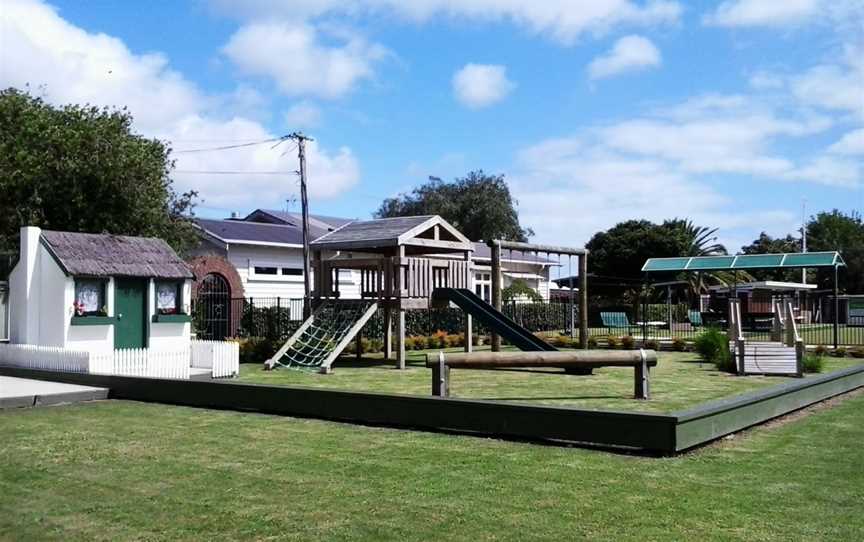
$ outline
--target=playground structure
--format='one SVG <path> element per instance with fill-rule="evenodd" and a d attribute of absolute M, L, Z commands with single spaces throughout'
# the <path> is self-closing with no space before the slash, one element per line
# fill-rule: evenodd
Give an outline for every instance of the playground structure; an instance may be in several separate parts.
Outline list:
<path fill-rule="evenodd" d="M 482 352 L 466 354 L 446 354 L 442 352 L 426 355 L 426 366 L 432 369 L 432 396 L 450 397 L 450 370 L 454 368 L 467 369 L 558 368 L 563 368 L 566 373 L 583 374 L 599 367 L 634 367 L 634 399 L 650 399 L 649 368 L 657 365 L 657 353 L 652 350 L 611 351 L 605 350 L 578 350 L 567 352 Z"/>
<path fill-rule="evenodd" d="M 312 293 L 312 314 L 264 366 L 271 369 L 278 365 L 316 368 L 322 372 L 329 372 L 332 364 L 352 339 L 359 340 L 362 328 L 379 308 L 383 310 L 385 341 L 385 359 L 392 359 L 395 323 L 396 363 L 399 369 L 405 368 L 405 310 L 429 308 L 434 290 L 441 288 L 466 289 L 470 287 L 472 243 L 457 230 L 439 216 L 416 216 L 351 222 L 311 242 L 314 285 Z M 358 270 L 360 277 L 360 300 L 340 300 L 340 279 L 345 270 Z M 468 315 L 465 327 L 465 349 L 471 349 L 471 319 Z M 334 255 L 325 259 L 324 252 Z"/>
<path fill-rule="evenodd" d="M 278 365 L 313 368 L 326 373 L 351 340 L 359 341 L 363 327 L 379 308 L 384 311 L 384 359 L 395 359 L 398 368 L 405 369 L 405 310 L 456 305 L 465 312 L 465 351 L 471 353 L 473 318 L 477 318 L 493 332 L 492 349 L 499 350 L 501 336 L 523 351 L 553 351 L 557 350 L 517 324 L 501 312 L 501 249 L 529 252 L 575 255 L 580 258 L 580 335 L 583 346 L 587 345 L 587 287 L 585 277 L 587 250 L 526 244 L 495 240 L 489 243 L 492 248 L 492 289 L 495 306 L 485 302 L 471 291 L 473 269 L 471 262 L 472 243 L 457 230 L 439 216 L 418 216 L 352 222 L 311 242 L 314 283 L 311 302 L 314 311 L 264 366 L 270 370 Z M 359 271 L 361 300 L 342 300 L 340 293 L 340 278 L 347 269 Z"/>
<path fill-rule="evenodd" d="M 737 371 L 739 375 L 760 374 L 803 376 L 803 360 L 805 345 L 800 333 L 791 302 L 772 301 L 772 329 L 770 341 L 747 341 L 744 335 L 740 301 L 737 296 L 729 299 L 728 314 L 728 334 L 730 350 L 736 361 Z M 838 280 L 839 268 L 846 265 L 838 252 L 800 253 L 662 258 L 649 258 L 641 270 L 647 275 L 654 273 L 668 275 L 680 273 L 695 273 L 715 271 L 732 271 L 737 280 L 738 272 L 760 269 L 785 269 L 834 268 L 834 314 L 833 331 L 835 349 L 838 344 L 838 323 L 839 303 Z M 647 336 L 647 322 L 643 322 L 643 335 Z M 736 291 L 733 283 L 732 292 Z"/>

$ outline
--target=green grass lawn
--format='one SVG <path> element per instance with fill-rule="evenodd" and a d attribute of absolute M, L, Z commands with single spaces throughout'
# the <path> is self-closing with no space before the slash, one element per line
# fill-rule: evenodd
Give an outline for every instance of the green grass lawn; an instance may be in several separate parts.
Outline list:
<path fill-rule="evenodd" d="M 810 540 L 864 540 L 864 469 L 860 468 L 864 438 L 864 394 L 836 405 L 775 427 L 763 427 L 729 441 L 674 458 L 652 458 L 480 438 L 356 426 L 294 418 L 117 401 L 0 412 L 0 540 L 400 540 L 577 540 Z"/>
<path fill-rule="evenodd" d="M 651 371 L 651 399 L 647 401 L 633 400 L 633 368 L 605 368 L 596 370 L 593 376 L 567 375 L 556 369 L 538 371 L 512 370 L 505 371 L 451 370 L 451 397 L 484 399 L 534 404 L 568 405 L 582 408 L 671 412 L 712 400 L 788 381 L 788 377 L 736 376 L 720 372 L 711 365 L 701 363 L 694 353 L 661 352 L 658 366 Z M 407 370 L 399 371 L 376 356 L 369 356 L 359 365 L 353 358 L 336 362 L 333 374 L 325 375 L 312 372 L 284 369 L 265 372 L 260 364 L 242 364 L 239 380 L 266 384 L 332 388 L 389 393 L 427 395 L 431 394 L 431 371 L 425 367 L 425 351 L 409 352 Z M 847 367 L 862 360 L 827 358 L 826 371 Z"/>

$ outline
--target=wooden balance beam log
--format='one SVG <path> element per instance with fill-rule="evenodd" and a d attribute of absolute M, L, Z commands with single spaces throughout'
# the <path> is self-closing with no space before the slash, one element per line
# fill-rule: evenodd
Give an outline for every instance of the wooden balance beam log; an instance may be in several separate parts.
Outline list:
<path fill-rule="evenodd" d="M 432 396 L 449 397 L 450 368 L 465 369 L 538 368 L 562 368 L 569 372 L 602 367 L 634 367 L 634 398 L 647 400 L 650 396 L 649 377 L 649 368 L 657 365 L 657 353 L 652 350 L 613 351 L 608 350 L 575 350 L 577 351 L 535 352 L 511 352 L 439 353 L 426 355 L 426 366 L 432 369 Z"/>

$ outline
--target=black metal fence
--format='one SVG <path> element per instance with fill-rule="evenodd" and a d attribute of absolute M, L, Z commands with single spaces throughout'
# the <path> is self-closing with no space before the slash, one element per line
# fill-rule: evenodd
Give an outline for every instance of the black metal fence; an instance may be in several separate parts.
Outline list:
<path fill-rule="evenodd" d="M 286 339 L 301 324 L 304 300 L 274 297 L 238 298 L 227 300 L 212 296 L 199 298 L 193 305 L 195 330 L 199 337 L 209 339 L 222 339 L 226 337 L 263 337 L 271 339 Z M 727 329 L 725 314 L 720 311 L 693 312 L 684 304 L 651 304 L 643 306 L 589 303 L 589 335 L 596 338 L 632 336 L 637 339 L 667 341 L 678 338 L 691 341 L 708 328 Z M 578 322 L 578 307 L 571 308 L 570 303 L 507 303 L 503 308 L 504 313 L 529 331 L 541 333 L 554 332 L 569 334 L 573 321 Z M 449 334 L 462 333 L 464 326 L 464 313 L 457 308 L 406 310 L 406 336 L 427 336 L 442 331 Z M 817 302 L 818 309 L 799 323 L 799 332 L 808 345 L 834 345 L 833 299 L 829 296 Z M 864 327 L 851 322 L 846 304 L 842 304 L 838 315 L 837 344 L 849 346 L 864 345 Z M 751 340 L 771 340 L 772 318 L 770 314 L 752 313 L 743 316 L 744 335 Z M 364 336 L 371 339 L 383 339 L 383 314 L 380 310 L 366 325 Z M 474 332 L 485 336 L 489 332 L 475 319 Z M 614 318 L 603 319 L 602 313 L 617 313 Z M 218 319 L 219 325 L 212 325 Z"/>

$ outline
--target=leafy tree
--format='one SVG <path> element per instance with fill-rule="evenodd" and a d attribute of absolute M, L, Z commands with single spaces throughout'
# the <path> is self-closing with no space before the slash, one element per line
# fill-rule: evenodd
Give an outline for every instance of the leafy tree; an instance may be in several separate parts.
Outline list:
<path fill-rule="evenodd" d="M 632 220 L 623 222 L 606 231 L 595 234 L 585 247 L 589 250 L 589 272 L 593 275 L 591 288 L 592 292 L 623 298 L 637 304 L 641 285 L 644 278 L 641 269 L 647 258 L 714 255 L 727 254 L 723 244 L 716 243 L 716 229 L 697 226 L 688 220 L 672 219 L 658 225 L 646 220 Z M 692 300 L 707 287 L 708 282 L 725 283 L 731 280 L 728 273 L 705 272 L 698 275 L 690 273 L 681 275 L 671 274 L 666 277 L 655 275 L 653 279 L 687 279 Z"/>
<path fill-rule="evenodd" d="M 505 303 L 525 298 L 534 303 L 539 303 L 543 302 L 543 297 L 523 279 L 517 278 L 511 282 L 511 284 L 501 290 L 502 300 Z"/>
<path fill-rule="evenodd" d="M 841 288 L 847 293 L 864 293 L 864 223 L 860 214 L 854 211 L 847 214 L 836 209 L 830 212 L 822 212 L 811 218 L 807 225 L 808 247 L 809 251 L 839 251 L 846 264 L 845 270 L 841 270 Z M 833 270 L 822 269 L 817 272 L 817 283 L 823 288 L 830 288 L 833 284 Z"/>
<path fill-rule="evenodd" d="M 0 194 L 0 249 L 17 250 L 19 227 L 29 225 L 60 230 L 160 237 L 180 251 L 195 242 L 196 235 L 190 219 L 197 195 L 194 191 L 179 195 L 174 192 L 169 174 L 174 164 L 169 158 L 170 149 L 158 140 L 145 138 L 132 132 L 132 116 L 125 110 L 111 110 L 88 106 L 70 105 L 54 107 L 28 93 L 10 88 L 0 92 Z"/>
<path fill-rule="evenodd" d="M 525 242 L 534 232 L 520 225 L 515 201 L 512 197 L 503 175 L 487 175 L 481 170 L 469 172 L 467 176 L 448 183 L 435 178 L 407 193 L 385 200 L 374 214 L 380 218 L 439 214 L 473 241 L 500 239 Z"/>
<path fill-rule="evenodd" d="M 783 238 L 776 238 L 772 237 L 763 231 L 759 237 L 750 244 L 741 248 L 743 254 L 772 254 L 800 252 L 800 239 L 794 237 L 790 234 Z M 754 270 L 749 273 L 757 280 L 775 280 L 793 282 L 797 282 L 801 280 L 801 273 L 797 270 L 774 270 L 766 269 L 764 270 Z"/>

